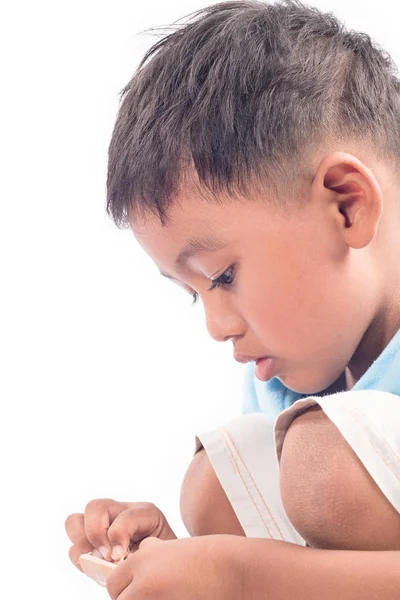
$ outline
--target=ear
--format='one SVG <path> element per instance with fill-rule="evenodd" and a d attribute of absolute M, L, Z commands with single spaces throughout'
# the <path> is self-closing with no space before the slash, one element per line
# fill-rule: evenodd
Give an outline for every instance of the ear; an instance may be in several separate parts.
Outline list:
<path fill-rule="evenodd" d="M 383 196 L 381 187 L 371 169 L 353 155 L 337 151 L 324 157 L 317 169 L 312 186 L 312 196 L 319 201 L 323 201 L 335 220 L 345 242 L 351 247 L 358 249 L 367 246 L 374 238 L 378 230 L 383 208 Z"/>

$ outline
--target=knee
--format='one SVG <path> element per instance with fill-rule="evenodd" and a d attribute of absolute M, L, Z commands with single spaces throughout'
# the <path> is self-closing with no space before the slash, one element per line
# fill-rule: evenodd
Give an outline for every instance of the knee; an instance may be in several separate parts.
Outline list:
<path fill-rule="evenodd" d="M 322 410 L 318 407 L 310 410 L 295 419 L 289 429 L 283 445 L 280 464 L 282 500 L 288 516 L 294 526 L 310 546 L 329 549 L 390 550 L 400 549 L 400 519 L 398 513 L 380 490 L 352 449 Z"/>
<path fill-rule="evenodd" d="M 191 536 L 219 534 L 245 535 L 243 530 L 229 501 L 217 477 L 206 452 L 203 447 L 193 458 L 186 473 L 181 489 L 180 504 L 181 515 L 186 528 Z"/>

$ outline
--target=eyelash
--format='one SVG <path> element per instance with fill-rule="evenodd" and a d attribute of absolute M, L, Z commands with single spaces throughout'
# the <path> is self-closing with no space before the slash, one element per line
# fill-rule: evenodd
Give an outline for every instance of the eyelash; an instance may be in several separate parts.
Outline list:
<path fill-rule="evenodd" d="M 228 288 L 232 286 L 234 282 L 235 278 L 235 265 L 231 265 L 229 268 L 216 279 L 212 281 L 212 285 L 209 289 L 209 292 L 217 287 L 221 287 Z M 192 306 L 196 304 L 200 295 L 197 292 L 193 294 L 193 299 Z M 224 276 L 231 270 L 231 281 L 228 282 L 223 280 Z"/>

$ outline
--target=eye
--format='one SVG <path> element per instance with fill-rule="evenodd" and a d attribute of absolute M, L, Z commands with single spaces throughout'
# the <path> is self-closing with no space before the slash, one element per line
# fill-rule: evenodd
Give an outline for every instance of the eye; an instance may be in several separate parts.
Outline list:
<path fill-rule="evenodd" d="M 234 282 L 236 273 L 236 269 L 235 265 L 232 265 L 222 274 L 216 279 L 212 281 L 212 284 L 208 291 L 210 291 L 218 287 L 223 287 L 227 288 L 232 287 Z M 193 294 L 193 299 L 192 306 L 196 304 L 199 298 L 199 294 L 197 292 Z"/>
<path fill-rule="evenodd" d="M 223 287 L 227 288 L 231 287 L 235 279 L 235 265 L 232 265 L 220 276 L 217 279 L 213 280 L 211 287 L 209 289 L 211 290 L 217 287 Z"/>

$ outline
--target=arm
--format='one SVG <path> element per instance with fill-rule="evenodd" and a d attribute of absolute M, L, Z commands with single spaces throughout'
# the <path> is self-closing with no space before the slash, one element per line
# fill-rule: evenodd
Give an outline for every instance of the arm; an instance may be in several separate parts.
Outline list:
<path fill-rule="evenodd" d="M 241 600 L 267 600 L 400 600 L 400 552 L 396 551 L 338 551 L 307 548 L 274 540 L 231 537 L 226 544 L 226 552 L 229 557 L 230 571 L 242 573 L 242 589 Z"/>

